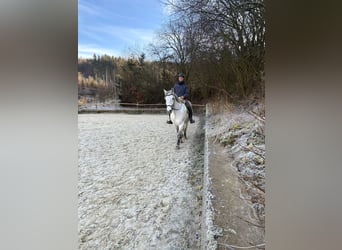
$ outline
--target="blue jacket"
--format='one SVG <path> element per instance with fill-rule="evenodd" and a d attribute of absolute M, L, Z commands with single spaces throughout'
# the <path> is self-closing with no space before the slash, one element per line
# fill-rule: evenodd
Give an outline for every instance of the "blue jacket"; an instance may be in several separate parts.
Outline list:
<path fill-rule="evenodd" d="M 184 96 L 186 100 L 187 99 L 189 98 L 189 89 L 187 85 L 184 81 L 180 82 L 176 82 L 174 86 L 174 91 L 175 93 L 178 97 L 183 96 Z"/>

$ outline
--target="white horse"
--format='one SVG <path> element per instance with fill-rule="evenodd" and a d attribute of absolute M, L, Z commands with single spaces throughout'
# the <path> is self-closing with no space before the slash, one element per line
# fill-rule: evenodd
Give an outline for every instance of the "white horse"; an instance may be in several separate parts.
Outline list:
<path fill-rule="evenodd" d="M 176 148 L 179 149 L 181 144 L 179 143 L 184 142 L 182 141 L 183 135 L 186 140 L 188 138 L 187 137 L 186 133 L 189 120 L 188 110 L 187 109 L 185 105 L 183 100 L 182 100 L 174 93 L 173 89 L 169 90 L 164 89 L 164 93 L 166 104 L 166 108 L 170 115 L 170 118 L 174 125 L 175 125 L 177 133 L 177 143 Z"/>

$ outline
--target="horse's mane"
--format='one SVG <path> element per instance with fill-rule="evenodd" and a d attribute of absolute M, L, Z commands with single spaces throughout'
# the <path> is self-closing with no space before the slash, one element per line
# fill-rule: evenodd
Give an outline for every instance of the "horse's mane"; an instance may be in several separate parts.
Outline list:
<path fill-rule="evenodd" d="M 175 96 L 176 101 L 179 103 L 184 103 L 184 101 L 178 97 L 176 93 L 175 94 L 172 88 L 171 90 L 169 90 L 167 91 L 167 95 L 171 94 Z"/>
<path fill-rule="evenodd" d="M 173 94 L 178 102 L 180 101 L 180 100 L 176 93 L 173 93 Z"/>

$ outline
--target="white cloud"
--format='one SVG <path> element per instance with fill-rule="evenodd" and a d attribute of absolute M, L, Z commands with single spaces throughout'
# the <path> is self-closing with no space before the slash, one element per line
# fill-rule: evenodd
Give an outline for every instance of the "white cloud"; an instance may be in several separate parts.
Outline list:
<path fill-rule="evenodd" d="M 97 6 L 88 2 L 86 2 L 79 0 L 78 3 L 78 11 L 79 15 L 83 13 L 86 14 L 95 15 L 97 16 L 101 14 L 101 9 Z"/>
<path fill-rule="evenodd" d="M 94 53 L 97 55 L 102 55 L 106 54 L 112 56 L 124 56 L 119 51 L 111 49 L 101 48 L 100 48 L 95 45 L 87 45 L 79 44 L 78 47 L 78 57 L 87 58 L 93 58 Z"/>
<path fill-rule="evenodd" d="M 154 34 L 154 30 L 150 29 L 130 28 L 123 27 L 121 26 L 107 25 L 100 27 L 87 27 L 87 29 L 82 31 L 84 35 L 88 36 L 88 37 L 97 41 L 102 41 L 102 43 L 105 39 L 109 40 L 106 42 L 112 41 L 114 44 L 122 41 L 128 46 L 138 43 L 139 44 L 147 44 L 153 41 Z"/>

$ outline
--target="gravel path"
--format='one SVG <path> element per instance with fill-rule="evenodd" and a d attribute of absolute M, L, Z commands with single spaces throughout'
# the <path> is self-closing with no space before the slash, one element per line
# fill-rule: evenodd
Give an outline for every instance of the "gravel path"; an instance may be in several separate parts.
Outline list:
<path fill-rule="evenodd" d="M 79 249 L 200 249 L 202 195 L 203 155 L 203 143 L 204 139 L 203 122 L 198 116 L 196 123 L 188 126 L 188 139 L 181 145 L 181 150 L 176 150 L 176 132 L 174 126 L 166 124 L 166 115 L 91 114 L 79 115 L 79 193 L 78 197 L 79 205 L 78 211 L 79 225 Z"/>

